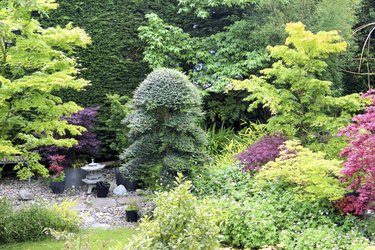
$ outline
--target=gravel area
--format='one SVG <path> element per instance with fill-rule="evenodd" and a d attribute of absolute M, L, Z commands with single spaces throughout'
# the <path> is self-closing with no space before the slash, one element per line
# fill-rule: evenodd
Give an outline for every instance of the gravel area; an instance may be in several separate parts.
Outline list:
<path fill-rule="evenodd" d="M 104 176 L 111 184 L 110 192 L 107 198 L 97 198 L 95 188 L 91 194 L 87 194 L 87 184 L 79 187 L 65 189 L 64 194 L 53 194 L 47 181 L 43 179 L 32 179 L 30 184 L 26 181 L 21 181 L 14 177 L 8 177 L 0 178 L 0 197 L 5 197 L 12 201 L 16 208 L 26 204 L 34 203 L 39 204 L 47 204 L 60 203 L 67 199 L 71 201 L 75 200 L 76 204 L 72 209 L 80 214 L 82 221 L 81 226 L 84 228 L 90 228 L 100 227 L 104 228 L 127 227 L 133 227 L 137 224 L 126 222 L 125 208 L 130 199 L 137 201 L 141 208 L 141 212 L 150 205 L 145 196 L 137 196 L 134 192 L 130 192 L 123 196 L 116 196 L 111 192 L 116 186 L 114 169 L 109 168 L 102 171 Z M 20 190 L 27 190 L 34 198 L 26 201 L 20 199 Z"/>

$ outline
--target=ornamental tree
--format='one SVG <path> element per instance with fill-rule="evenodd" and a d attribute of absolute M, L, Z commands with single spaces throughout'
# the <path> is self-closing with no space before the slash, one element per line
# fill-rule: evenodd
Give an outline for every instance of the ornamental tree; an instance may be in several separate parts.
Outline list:
<path fill-rule="evenodd" d="M 257 183 L 261 186 L 267 186 L 269 182 L 276 183 L 291 189 L 299 200 L 317 200 L 324 199 L 333 201 L 342 198 L 345 192 L 344 188 L 340 186 L 339 180 L 342 162 L 338 160 L 329 160 L 325 159 L 325 155 L 321 152 L 315 153 L 308 149 L 301 146 L 300 142 L 296 140 L 290 140 L 280 147 L 280 156 L 273 161 L 268 162 L 259 172 L 257 176 Z"/>
<path fill-rule="evenodd" d="M 87 131 L 83 131 L 80 135 L 73 136 L 68 133 L 63 137 L 67 138 L 74 138 L 78 143 L 71 147 L 59 147 L 55 145 L 47 147 L 44 147 L 38 150 L 40 152 L 44 159 L 48 158 L 52 155 L 63 155 L 65 158 L 62 166 L 68 166 L 84 164 L 91 158 L 94 158 L 98 156 L 101 143 L 96 137 L 96 134 L 92 131 L 95 123 L 99 107 L 93 108 L 86 108 L 75 113 L 74 113 L 69 117 L 62 117 L 61 119 L 68 121 L 68 124 L 75 125 L 83 127 Z"/>
<path fill-rule="evenodd" d="M 188 175 L 191 164 L 200 161 L 203 155 L 206 138 L 204 131 L 199 127 L 199 123 L 202 116 L 200 95 L 197 89 L 188 79 L 185 75 L 175 70 L 162 68 L 152 71 L 136 90 L 133 97 L 132 112 L 125 120 L 128 124 L 129 130 L 129 136 L 133 143 L 124 151 L 120 157 L 124 161 L 123 168 L 128 176 L 134 180 L 144 180 L 151 177 L 155 171 L 160 171 L 156 174 L 158 179 L 160 173 L 166 183 L 173 180 L 178 171 Z"/>
<path fill-rule="evenodd" d="M 338 134 L 340 136 L 344 136 L 348 138 L 349 145 L 341 151 L 341 156 L 346 157 L 342 174 L 341 181 L 346 184 L 348 192 L 347 196 L 341 201 L 338 204 L 344 213 L 351 213 L 359 215 L 363 214 L 367 210 L 375 210 L 375 90 L 370 90 L 361 97 L 371 99 L 371 104 L 366 108 L 364 113 L 353 117 L 352 123 L 345 128 L 340 130 Z"/>
<path fill-rule="evenodd" d="M 304 143 L 319 140 L 327 135 L 335 134 L 339 128 L 345 126 L 349 121 L 352 113 L 361 109 L 360 95 L 355 94 L 339 97 L 335 97 L 331 87 L 332 83 L 321 78 L 328 65 L 325 61 L 330 55 L 345 51 L 347 44 L 335 31 L 313 33 L 306 30 L 304 25 L 300 22 L 287 24 L 285 30 L 289 35 L 284 44 L 268 48 L 271 57 L 278 60 L 271 67 L 260 71 L 261 76 L 252 75 L 249 79 L 242 81 L 233 81 L 231 87 L 235 90 L 247 90 L 250 94 L 245 100 L 250 101 L 249 112 L 262 105 L 270 110 L 273 116 L 268 120 L 267 129 L 272 132 L 282 132 L 288 136 L 300 138 Z"/>
<path fill-rule="evenodd" d="M 149 63 L 151 68 L 167 67 L 180 68 L 187 72 L 192 81 L 203 88 L 212 91 L 223 91 L 231 78 L 238 79 L 243 79 L 269 64 L 269 59 L 266 49 L 267 45 L 275 45 L 280 43 L 285 39 L 284 26 L 287 22 L 303 20 L 308 27 L 314 31 L 325 30 L 339 30 L 347 38 L 351 38 L 352 28 L 355 23 L 355 11 L 359 1 L 347 0 L 296 0 L 292 1 L 280 0 L 265 1 L 261 0 L 177 0 L 180 13 L 189 14 L 192 21 L 191 25 L 183 25 L 175 20 L 162 19 L 155 13 L 146 14 L 148 25 L 139 27 L 139 36 L 145 43 L 144 60 Z M 337 65 L 345 65 L 345 59 L 331 56 L 332 60 L 329 77 L 334 78 L 340 78 L 341 70 Z"/>
<path fill-rule="evenodd" d="M 48 175 L 48 170 L 39 163 L 40 155 L 33 150 L 42 146 L 55 145 L 63 147 L 71 147 L 77 142 L 73 138 L 56 138 L 54 134 L 63 135 L 67 134 L 77 135 L 84 131 L 83 127 L 70 124 L 66 121 L 59 118 L 63 116 L 67 117 L 81 108 L 73 102 L 63 102 L 61 98 L 52 93 L 56 91 L 69 88 L 79 90 L 85 87 L 89 83 L 82 79 L 77 79 L 78 72 L 76 61 L 73 56 L 74 47 L 85 47 L 91 42 L 89 37 L 81 28 L 74 28 L 70 23 L 65 27 L 56 27 L 42 28 L 39 22 L 34 18 L 35 14 L 46 15 L 48 11 L 53 10 L 59 6 L 52 0 L 2 0 L 0 4 L 0 143 L 0 158 L 22 154 L 29 168 L 24 165 L 18 165 L 18 175 L 22 180 L 37 172 L 45 176 Z"/>

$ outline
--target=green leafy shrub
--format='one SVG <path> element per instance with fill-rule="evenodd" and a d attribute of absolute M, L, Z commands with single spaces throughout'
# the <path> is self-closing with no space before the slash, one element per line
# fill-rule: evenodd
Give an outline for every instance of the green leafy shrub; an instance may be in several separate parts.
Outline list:
<path fill-rule="evenodd" d="M 213 126 L 207 129 L 208 139 L 207 150 L 210 155 L 217 155 L 221 154 L 224 150 L 226 145 L 233 139 L 236 139 L 236 134 L 233 128 L 226 128 L 223 126 L 217 128 L 215 123 L 214 122 Z"/>
<path fill-rule="evenodd" d="M 191 185 L 191 181 L 182 182 L 182 176 L 180 173 L 177 181 L 180 185 L 170 192 L 166 193 L 158 193 L 155 201 L 157 205 L 154 214 L 154 220 L 146 219 L 140 223 L 139 232 L 125 248 L 130 250 L 167 249 L 196 250 L 205 250 L 216 249 L 219 244 L 219 229 L 216 223 L 216 216 L 211 207 L 198 200 L 190 193 Z"/>
<path fill-rule="evenodd" d="M 305 146 L 315 152 L 322 152 L 325 154 L 325 158 L 328 159 L 338 159 L 342 158 L 339 155 L 340 151 L 347 146 L 347 144 L 346 139 L 341 137 L 335 136 L 331 136 L 327 135 L 326 141 L 324 143 L 320 142 L 314 142 L 310 144 L 308 144 Z"/>
<path fill-rule="evenodd" d="M 210 197 L 225 196 L 233 197 L 236 199 L 241 200 L 242 198 L 247 196 L 249 191 L 252 187 L 253 177 L 250 173 L 242 172 L 241 167 L 237 162 L 233 164 L 227 164 L 218 168 L 217 168 L 212 164 L 205 166 L 205 169 L 199 173 L 196 173 L 193 177 L 194 189 L 194 193 L 195 193 L 201 196 L 212 196 Z"/>
<path fill-rule="evenodd" d="M 330 228 L 334 231 L 330 235 L 335 235 L 340 238 L 345 237 L 345 239 L 341 239 L 334 242 L 333 245 L 339 244 L 340 249 L 347 249 L 343 246 L 349 242 L 355 242 L 356 240 L 365 246 L 368 241 L 364 232 L 364 223 L 353 216 L 343 216 L 332 207 L 331 203 L 325 200 L 305 201 L 302 202 L 296 198 L 292 190 L 286 189 L 278 185 L 271 185 L 259 192 L 249 193 L 249 196 L 241 201 L 228 200 L 227 202 L 221 202 L 221 208 L 228 211 L 226 221 L 222 222 L 221 233 L 224 236 L 223 243 L 231 246 L 247 248 L 258 248 L 267 245 L 275 245 L 284 241 L 288 249 L 314 249 L 301 247 L 291 248 L 290 247 L 298 232 L 306 234 L 311 230 L 317 233 L 320 227 L 325 227 Z M 317 237 L 314 244 L 320 244 L 324 246 L 326 239 Z"/>
<path fill-rule="evenodd" d="M 0 200 L 0 243 L 7 243 L 29 241 L 35 241 L 45 237 L 42 231 L 46 228 L 51 228 L 60 231 L 78 231 L 79 227 L 76 213 L 69 211 L 69 213 L 67 203 L 62 207 L 53 206 L 53 208 L 49 208 L 45 206 L 33 205 L 23 207 L 19 210 L 15 210 L 10 202 L 4 198 Z"/>
<path fill-rule="evenodd" d="M 263 185 L 267 185 L 266 182 L 273 181 L 279 182 L 291 188 L 299 199 L 303 200 L 312 199 L 321 199 L 336 200 L 342 198 L 345 193 L 345 189 L 341 187 L 338 180 L 339 174 L 342 168 L 342 162 L 337 160 L 328 160 L 324 159 L 324 154 L 320 153 L 315 153 L 308 149 L 301 146 L 299 142 L 295 140 L 287 141 L 281 148 L 280 157 L 268 163 L 259 171 L 259 175 L 257 177 L 258 184 Z"/>
<path fill-rule="evenodd" d="M 128 130 L 124 124 L 123 119 L 128 116 L 131 111 L 130 103 L 131 99 L 126 96 L 122 96 L 115 94 L 111 95 L 107 93 L 107 99 L 110 105 L 110 109 L 108 115 L 109 116 L 105 123 L 106 127 L 105 128 L 105 132 L 110 135 L 106 136 L 109 137 L 107 143 L 109 144 L 109 148 L 118 155 L 129 145 L 129 141 L 127 135 Z"/>
<path fill-rule="evenodd" d="M 265 245 L 275 245 L 278 241 L 278 230 L 276 222 L 276 218 L 277 212 L 272 204 L 257 200 L 249 200 L 251 199 L 240 202 L 234 202 L 230 205 L 228 213 L 228 220 L 223 231 L 224 238 L 224 242 L 236 247 L 253 248 L 259 248 Z"/>
<path fill-rule="evenodd" d="M 135 91 L 133 99 L 133 111 L 126 120 L 130 129 L 129 135 L 133 142 L 122 154 L 120 157 L 124 162 L 123 168 L 126 170 L 126 174 L 133 180 L 141 180 L 149 177 L 152 168 L 161 165 L 161 174 L 164 183 L 168 183 L 173 179 L 177 172 L 182 172 L 189 175 L 190 167 L 193 163 L 197 163 L 201 161 L 205 155 L 204 150 L 206 142 L 206 137 L 204 131 L 199 127 L 199 123 L 202 116 L 200 94 L 194 85 L 190 82 L 186 76 L 175 70 L 163 68 L 153 71 L 140 85 Z"/>

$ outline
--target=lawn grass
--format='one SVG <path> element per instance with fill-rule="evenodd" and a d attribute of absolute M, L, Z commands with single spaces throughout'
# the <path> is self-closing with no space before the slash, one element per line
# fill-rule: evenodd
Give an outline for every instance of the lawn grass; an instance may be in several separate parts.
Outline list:
<path fill-rule="evenodd" d="M 74 244 L 74 247 L 68 249 L 80 249 L 79 245 L 84 249 L 88 249 L 84 247 L 89 245 L 91 249 L 108 249 L 113 248 L 118 246 L 122 246 L 129 241 L 132 236 L 135 232 L 135 229 L 125 228 L 119 228 L 117 229 L 112 229 L 108 230 L 104 229 L 92 229 L 80 232 L 75 240 L 70 241 L 70 243 Z M 53 250 L 64 249 L 65 240 L 57 242 L 53 239 L 44 239 L 46 240 L 35 242 L 27 242 L 11 244 L 4 245 L 0 245 L 0 250 Z"/>

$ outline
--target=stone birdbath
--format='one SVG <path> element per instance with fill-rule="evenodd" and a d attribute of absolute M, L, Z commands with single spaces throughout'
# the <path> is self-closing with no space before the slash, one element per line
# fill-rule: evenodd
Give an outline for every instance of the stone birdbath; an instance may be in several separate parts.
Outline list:
<path fill-rule="evenodd" d="M 93 188 L 96 187 L 96 183 L 104 180 L 101 171 L 105 166 L 104 164 L 95 163 L 93 159 L 92 158 L 92 162 L 82 167 L 82 169 L 88 172 L 86 176 L 86 178 L 82 179 L 83 182 L 87 184 L 88 184 L 88 189 L 87 194 L 91 194 Z"/>

